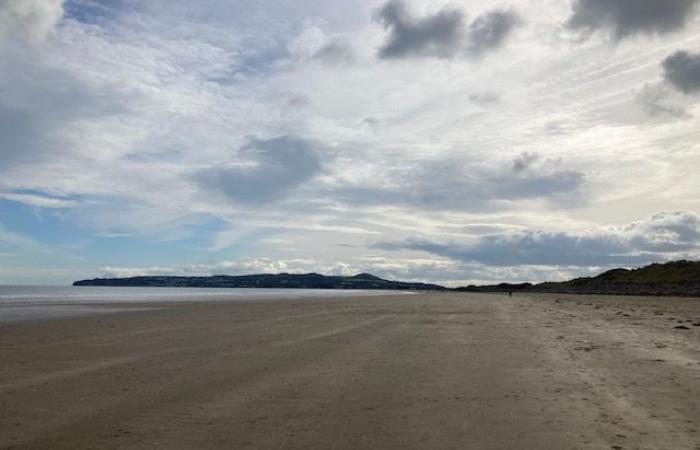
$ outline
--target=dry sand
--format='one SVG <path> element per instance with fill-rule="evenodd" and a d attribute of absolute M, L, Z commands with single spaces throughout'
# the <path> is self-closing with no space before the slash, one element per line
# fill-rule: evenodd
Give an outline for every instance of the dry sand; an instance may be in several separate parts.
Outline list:
<path fill-rule="evenodd" d="M 506 297 L 500 295 L 451 293 L 358 298 L 160 305 L 158 309 L 0 326 L 0 449 L 253 449 L 368 449 L 700 449 L 700 325 L 700 299 L 540 295 Z"/>

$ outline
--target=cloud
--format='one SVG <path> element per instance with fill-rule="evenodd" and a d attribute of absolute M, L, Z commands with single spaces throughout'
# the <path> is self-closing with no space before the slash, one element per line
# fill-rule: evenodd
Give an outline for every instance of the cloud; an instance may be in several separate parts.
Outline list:
<path fill-rule="evenodd" d="M 692 94 L 700 92 L 700 54 L 683 51 L 678 51 L 665 59 L 662 64 L 664 71 L 664 78 L 677 89 L 686 94 Z"/>
<path fill-rule="evenodd" d="M 444 9 L 434 15 L 419 19 L 413 19 L 406 10 L 405 4 L 399 0 L 391 0 L 378 13 L 379 18 L 386 28 L 390 30 L 387 42 L 381 48 L 379 52 L 380 57 L 386 59 L 413 56 L 422 56 L 453 57 L 461 50 L 464 44 L 464 16 L 461 10 L 453 9 Z"/>
<path fill-rule="evenodd" d="M 473 93 L 468 96 L 469 101 L 476 104 L 483 106 L 491 105 L 499 102 L 502 98 L 496 93 L 486 91 L 488 92 Z"/>
<path fill-rule="evenodd" d="M 329 35 L 319 26 L 315 24 L 308 24 L 297 35 L 290 39 L 287 45 L 287 49 L 292 60 L 301 61 L 316 60 L 328 66 L 344 65 L 349 64 L 355 61 L 355 53 L 351 44 L 345 37 L 339 36 Z"/>
<path fill-rule="evenodd" d="M 539 159 L 539 155 L 532 153 L 524 152 L 519 156 L 514 159 L 513 164 L 513 172 L 518 173 L 522 172 L 528 169 Z"/>
<path fill-rule="evenodd" d="M 201 276 L 224 275 L 237 275 L 271 273 L 306 273 L 318 270 L 317 261 L 305 259 L 276 259 L 265 257 L 258 257 L 231 261 L 227 260 L 206 264 L 197 264 L 175 267 L 154 266 L 148 267 L 105 266 L 100 269 L 100 277 L 113 278 L 166 275 L 177 276 Z"/>
<path fill-rule="evenodd" d="M 0 0 L 0 42 L 9 37 L 19 37 L 32 43 L 37 44 L 45 40 L 53 31 L 58 22 L 62 19 L 64 12 L 64 0 Z"/>
<path fill-rule="evenodd" d="M 510 11 L 495 11 L 487 13 L 479 17 L 469 26 L 468 35 L 468 50 L 471 55 L 478 56 L 482 55 L 500 46 L 519 22 L 519 18 L 514 12 Z"/>
<path fill-rule="evenodd" d="M 666 119 L 687 119 L 692 117 L 683 104 L 677 99 L 677 95 L 670 87 L 663 83 L 649 84 L 644 86 L 636 96 L 636 100 L 640 105 L 645 113 L 651 117 Z"/>
<path fill-rule="evenodd" d="M 77 206 L 78 202 L 73 200 L 53 197 L 45 195 L 40 195 L 32 193 L 13 192 L 5 193 L 0 192 L 0 199 L 2 199 L 25 204 L 45 208 L 69 208 Z"/>
<path fill-rule="evenodd" d="M 486 235 L 467 242 L 452 241 L 442 242 L 429 239 L 410 238 L 402 242 L 386 242 L 375 244 L 378 248 L 386 250 L 416 250 L 465 262 L 473 262 L 495 266 L 535 265 L 540 266 L 572 266 L 577 267 L 615 265 L 636 265 L 690 255 L 697 255 L 700 250 L 700 216 L 693 213 L 683 212 L 660 212 L 644 220 L 621 227 L 606 228 L 583 232 L 561 231 L 538 231 L 528 230 Z"/>
<path fill-rule="evenodd" d="M 619 40 L 638 33 L 653 34 L 663 34 L 677 31 L 683 28 L 690 17 L 698 0 L 576 0 L 573 5 L 573 10 L 567 24 L 570 29 L 592 32 L 603 29 L 609 31 L 615 39 Z"/>
<path fill-rule="evenodd" d="M 378 118 L 371 116 L 367 116 L 369 117 L 365 117 L 362 121 L 362 124 L 372 128 L 379 126 L 381 122 Z"/>
<path fill-rule="evenodd" d="M 69 149 L 73 147 L 71 140 L 71 127 L 81 121 L 114 115 L 124 111 L 120 98 L 108 88 L 92 85 L 67 70 L 52 67 L 48 62 L 41 60 L 40 55 L 27 54 L 10 49 L 6 51 L 0 51 L 0 90 L 3 94 L 0 98 L 0 134 L 3 140 L 0 150 L 0 156 L 5 164 L 0 170 L 9 168 L 14 162 L 36 163 L 39 158 L 58 153 L 60 149 Z"/>
<path fill-rule="evenodd" d="M 225 166 L 213 167 L 197 174 L 196 178 L 204 188 L 220 192 L 233 202 L 250 205 L 265 204 L 283 198 L 293 190 L 311 179 L 321 171 L 322 164 L 318 154 L 317 144 L 294 136 L 282 136 L 270 139 L 253 139 L 241 148 L 240 155 L 242 159 Z"/>
<path fill-rule="evenodd" d="M 564 170 L 551 173 L 518 175 L 510 177 L 504 177 L 498 176 L 485 180 L 489 183 L 488 187 L 494 198 L 499 199 L 509 199 L 547 198 L 563 194 L 573 193 L 583 184 L 584 178 L 584 174 L 574 171 Z"/>
<path fill-rule="evenodd" d="M 632 247 L 642 251 L 674 252 L 695 250 L 700 243 L 700 216 L 694 213 L 685 211 L 663 212 L 657 213 L 644 220 L 630 224 L 621 230 L 621 234 Z"/>
<path fill-rule="evenodd" d="M 348 64 L 353 62 L 355 58 L 353 51 L 349 44 L 344 41 L 335 39 L 329 42 L 324 45 L 314 54 L 313 58 L 318 60 L 330 66 Z"/>
<path fill-rule="evenodd" d="M 54 63 L 49 45 L 38 46 L 53 33 L 64 12 L 62 0 L 0 0 L 0 93 L 0 134 L 2 141 L 0 148 L 0 158 L 4 163 L 0 169 L 4 172 L 17 162 L 34 163 L 43 156 L 73 147 L 69 137 L 72 125 L 77 121 L 112 113 L 117 110 L 116 97 L 102 89 L 88 83 L 72 72 Z M 27 41 L 34 46 L 26 46 Z"/>
<path fill-rule="evenodd" d="M 386 41 L 379 50 L 379 58 L 388 59 L 410 57 L 428 57 L 451 58 L 459 56 L 480 56 L 500 46 L 518 22 L 516 14 L 511 11 L 495 11 L 484 14 L 467 26 L 464 11 L 457 9 L 445 8 L 432 15 L 419 18 L 412 17 L 402 0 L 391 0 L 378 11 L 377 16 L 379 20 L 389 32 Z"/>
<path fill-rule="evenodd" d="M 556 201 L 561 198 L 576 197 L 585 180 L 583 173 L 572 170 L 562 170 L 548 160 L 536 165 L 539 155 L 524 153 L 508 163 L 488 168 L 447 159 L 438 161 L 419 162 L 407 168 L 388 170 L 389 185 L 375 187 L 368 185 L 359 186 L 351 185 L 341 186 L 333 192 L 332 197 L 351 204 L 386 205 L 413 207 L 428 209 L 463 211 L 478 211 L 490 208 L 499 209 L 499 202 L 540 199 Z"/>

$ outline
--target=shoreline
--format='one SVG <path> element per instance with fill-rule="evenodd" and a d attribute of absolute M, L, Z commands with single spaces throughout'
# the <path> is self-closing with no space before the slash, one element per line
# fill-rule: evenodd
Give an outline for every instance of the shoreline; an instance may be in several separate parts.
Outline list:
<path fill-rule="evenodd" d="M 118 313 L 123 310 L 132 310 L 136 308 L 151 308 L 169 304 L 215 302 L 249 302 L 286 301 L 321 298 L 332 299 L 336 301 L 358 297 L 413 295 L 412 291 L 350 290 L 340 291 L 324 289 L 309 290 L 305 289 L 253 288 L 213 288 L 109 287 L 74 287 L 70 286 L 52 287 L 22 286 L 24 287 L 0 288 L 0 324 L 18 321 L 40 320 L 67 317 Z"/>

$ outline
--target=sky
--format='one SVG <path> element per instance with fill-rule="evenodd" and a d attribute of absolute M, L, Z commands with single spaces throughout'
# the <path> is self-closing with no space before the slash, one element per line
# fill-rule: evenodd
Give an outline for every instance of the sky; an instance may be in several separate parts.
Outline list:
<path fill-rule="evenodd" d="M 515 1 L 339 0 L 0 0 L 0 284 L 65 284 L 77 279 L 161 274 L 193 275 L 295 272 L 346 274 L 369 272 L 386 278 L 435 282 L 451 286 L 476 283 L 558 280 L 595 274 L 612 267 L 635 267 L 655 262 L 700 256 L 700 0 L 521 0 Z"/>

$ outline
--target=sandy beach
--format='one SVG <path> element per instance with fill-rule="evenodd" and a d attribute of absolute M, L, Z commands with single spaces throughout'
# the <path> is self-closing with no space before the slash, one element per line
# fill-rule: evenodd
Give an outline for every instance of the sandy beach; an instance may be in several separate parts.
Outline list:
<path fill-rule="evenodd" d="M 700 299 L 540 295 L 507 296 L 482 294 L 445 293 L 398 296 L 244 302 L 164 303 L 112 314 L 4 324 L 0 326 L 0 448 L 5 449 L 390 449 L 700 449 Z"/>

